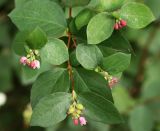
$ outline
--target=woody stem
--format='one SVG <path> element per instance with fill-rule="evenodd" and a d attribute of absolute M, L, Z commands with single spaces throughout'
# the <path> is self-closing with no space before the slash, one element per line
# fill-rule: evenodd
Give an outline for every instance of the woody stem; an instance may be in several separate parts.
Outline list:
<path fill-rule="evenodd" d="M 74 81 L 73 76 L 72 67 L 69 60 L 68 61 L 68 71 L 71 82 L 72 92 L 72 97 L 74 97 Z M 67 46 L 69 50 L 71 43 L 71 35 L 72 35 L 70 31 L 67 32 L 68 36 L 68 41 Z M 73 17 L 72 16 L 72 8 L 69 8 L 69 18 Z"/>

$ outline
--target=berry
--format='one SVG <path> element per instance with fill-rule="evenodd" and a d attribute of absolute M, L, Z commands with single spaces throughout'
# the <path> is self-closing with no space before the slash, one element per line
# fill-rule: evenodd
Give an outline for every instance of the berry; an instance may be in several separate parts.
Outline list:
<path fill-rule="evenodd" d="M 36 68 L 39 69 L 40 67 L 40 62 L 37 60 L 35 60 Z"/>
<path fill-rule="evenodd" d="M 123 28 L 123 27 L 120 23 L 119 21 L 118 24 L 119 29 Z"/>
<path fill-rule="evenodd" d="M 21 64 L 26 65 L 27 61 L 27 58 L 23 56 L 23 57 L 20 58 L 20 62 Z"/>
<path fill-rule="evenodd" d="M 70 114 L 74 113 L 75 109 L 72 105 L 71 105 L 69 109 L 68 114 Z"/>
<path fill-rule="evenodd" d="M 116 30 L 120 29 L 119 28 L 119 27 L 118 23 L 115 23 L 114 28 Z"/>
<path fill-rule="evenodd" d="M 128 23 L 124 20 L 121 20 L 120 23 L 122 27 L 125 27 L 127 24 Z"/>
<path fill-rule="evenodd" d="M 109 82 L 109 86 L 112 90 L 112 87 L 116 85 L 118 82 L 118 78 L 114 77 L 110 79 Z"/>
<path fill-rule="evenodd" d="M 39 69 L 40 67 L 40 62 L 37 60 L 35 60 L 30 63 L 30 67 L 33 69 L 37 69 L 35 68 Z"/>
<path fill-rule="evenodd" d="M 86 125 L 87 121 L 86 121 L 85 117 L 81 117 L 79 118 L 80 124 L 81 126 Z"/>
<path fill-rule="evenodd" d="M 79 123 L 78 119 L 73 119 L 74 126 L 75 124 L 77 126 Z"/>
<path fill-rule="evenodd" d="M 35 61 L 32 61 L 30 64 L 30 66 L 32 69 L 36 69 L 36 65 Z"/>
<path fill-rule="evenodd" d="M 76 107 L 77 109 L 82 110 L 84 109 L 83 105 L 81 104 L 77 104 Z"/>

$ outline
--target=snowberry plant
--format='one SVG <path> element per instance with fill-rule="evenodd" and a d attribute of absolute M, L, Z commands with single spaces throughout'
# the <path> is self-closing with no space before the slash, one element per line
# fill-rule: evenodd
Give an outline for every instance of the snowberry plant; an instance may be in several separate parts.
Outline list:
<path fill-rule="evenodd" d="M 91 120 L 93 120 L 108 124 L 121 123 L 123 120 L 114 105 L 112 96 L 111 89 L 118 81 L 120 75 L 129 65 L 131 57 L 132 49 L 129 43 L 123 34 L 126 28 L 131 28 L 138 29 L 143 28 L 155 20 L 155 18 L 149 8 L 144 4 L 123 0 L 15 0 L 15 8 L 9 15 L 12 21 L 17 27 L 19 31 L 14 41 L 13 48 L 16 54 L 20 56 L 20 63 L 23 68 L 27 68 L 31 75 L 35 71 L 40 74 L 33 84 L 31 91 L 31 103 L 33 111 L 31 122 L 31 126 L 37 126 L 48 127 L 57 124 L 67 118 L 73 119 L 73 125 L 86 125 Z M 43 63 L 48 64 L 46 71 L 44 71 Z"/>

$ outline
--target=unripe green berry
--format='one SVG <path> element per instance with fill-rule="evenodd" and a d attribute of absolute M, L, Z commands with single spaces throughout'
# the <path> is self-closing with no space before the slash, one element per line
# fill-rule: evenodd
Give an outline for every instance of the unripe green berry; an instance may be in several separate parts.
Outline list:
<path fill-rule="evenodd" d="M 27 57 L 28 58 L 32 57 L 28 54 Z"/>
<path fill-rule="evenodd" d="M 75 112 L 75 108 L 72 106 L 70 106 L 68 113 L 69 114 L 71 114 Z"/>
<path fill-rule="evenodd" d="M 77 104 L 76 107 L 77 109 L 82 110 L 84 109 L 83 105 L 81 104 Z"/>

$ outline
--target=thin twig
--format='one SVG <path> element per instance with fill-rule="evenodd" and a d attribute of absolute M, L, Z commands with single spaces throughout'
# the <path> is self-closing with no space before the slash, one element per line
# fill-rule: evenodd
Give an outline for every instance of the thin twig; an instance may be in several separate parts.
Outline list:
<path fill-rule="evenodd" d="M 74 97 L 74 81 L 73 76 L 72 67 L 69 60 L 68 61 L 68 71 L 71 82 L 72 90 L 72 97 Z M 68 50 L 69 50 L 71 43 L 71 36 L 72 38 L 71 34 L 72 35 L 70 31 L 68 31 L 67 35 L 68 33 L 68 45 L 67 43 Z M 69 18 L 73 17 L 72 16 L 72 8 L 69 8 Z"/>

